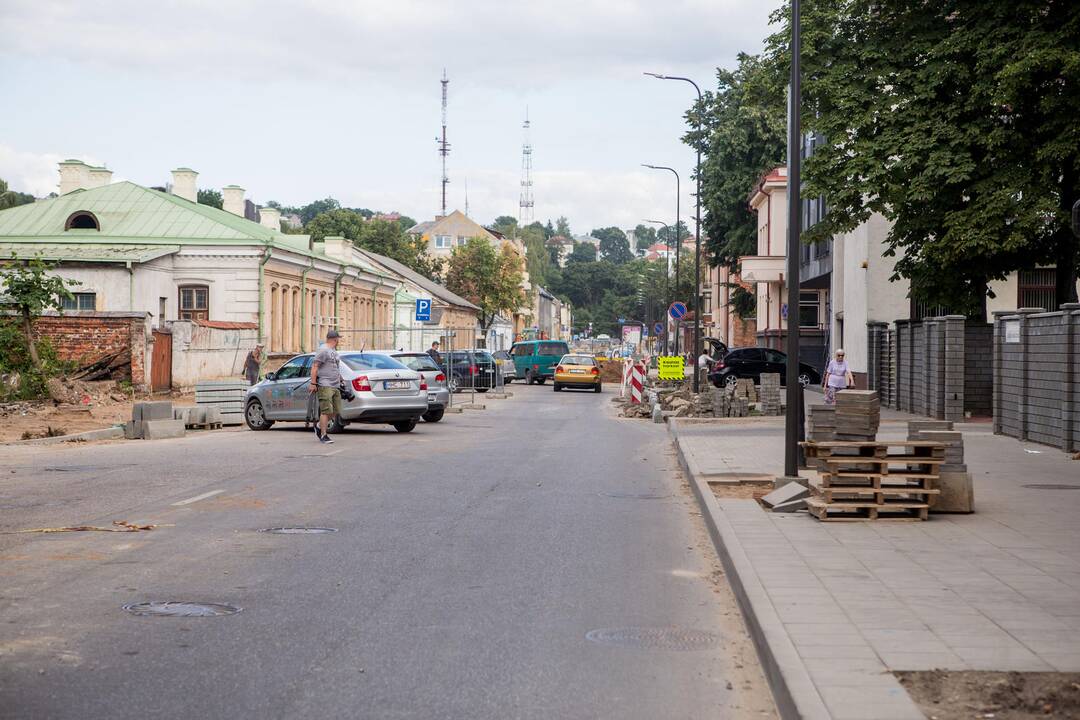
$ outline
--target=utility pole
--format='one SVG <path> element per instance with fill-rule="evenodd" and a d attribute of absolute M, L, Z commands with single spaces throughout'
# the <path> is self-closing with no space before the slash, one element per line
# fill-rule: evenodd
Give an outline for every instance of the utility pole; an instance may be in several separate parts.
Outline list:
<path fill-rule="evenodd" d="M 791 66 L 788 98 L 787 189 L 788 212 L 787 265 L 787 325 L 786 348 L 787 358 L 786 375 L 787 410 L 785 420 L 785 478 L 798 478 L 798 453 L 803 410 L 801 401 L 803 389 L 799 383 L 799 308 L 801 217 L 801 80 L 800 59 L 801 49 L 800 26 L 800 0 L 791 0 Z"/>
<path fill-rule="evenodd" d="M 450 151 L 450 145 L 447 140 L 447 117 L 448 85 L 449 81 L 445 69 L 441 81 L 442 130 L 441 139 L 437 138 L 442 165 L 441 190 L 441 214 L 444 218 L 447 214 L 447 186 L 449 182 L 447 171 L 447 158 Z"/>

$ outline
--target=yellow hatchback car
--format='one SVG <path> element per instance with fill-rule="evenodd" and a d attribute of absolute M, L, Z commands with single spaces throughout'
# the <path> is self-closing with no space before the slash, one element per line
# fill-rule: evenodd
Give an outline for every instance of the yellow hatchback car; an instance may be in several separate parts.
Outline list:
<path fill-rule="evenodd" d="M 595 358 L 586 354 L 567 354 L 562 357 L 556 366 L 553 380 L 555 392 L 559 392 L 565 387 L 590 388 L 598 393 L 602 392 L 602 386 L 599 367 Z"/>

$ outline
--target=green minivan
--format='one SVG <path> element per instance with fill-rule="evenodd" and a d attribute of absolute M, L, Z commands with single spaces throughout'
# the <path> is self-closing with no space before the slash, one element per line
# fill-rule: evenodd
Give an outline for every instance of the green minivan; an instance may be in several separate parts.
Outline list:
<path fill-rule="evenodd" d="M 569 353 L 569 347 L 565 341 L 555 340 L 529 340 L 515 343 L 510 351 L 514 361 L 517 378 L 522 378 L 529 384 L 542 384 L 549 378 L 553 378 L 555 367 L 562 356 Z"/>

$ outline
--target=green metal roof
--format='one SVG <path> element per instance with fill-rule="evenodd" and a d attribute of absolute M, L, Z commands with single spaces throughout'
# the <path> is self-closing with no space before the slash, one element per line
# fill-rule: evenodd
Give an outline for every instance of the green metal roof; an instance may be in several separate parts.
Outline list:
<path fill-rule="evenodd" d="M 71 231 L 64 231 L 65 220 L 76 211 L 89 211 L 97 217 L 101 231 L 83 231 L 79 236 L 79 242 L 89 241 L 91 237 L 104 241 L 131 240 L 142 242 L 167 241 L 186 241 L 239 242 L 249 245 L 253 240 L 264 244 L 274 240 L 280 233 L 220 209 L 192 202 L 171 194 L 153 190 L 128 182 L 117 182 L 97 188 L 74 191 L 58 197 L 0 211 L 0 240 L 51 240 L 70 239 Z"/>
<path fill-rule="evenodd" d="M 0 242 L 0 262 L 15 257 L 21 259 L 29 259 L 35 257 L 52 261 L 85 262 L 146 262 L 160 257 L 178 252 L 180 245 L 146 245 L 97 243 L 91 244 L 29 243 L 12 243 Z"/>

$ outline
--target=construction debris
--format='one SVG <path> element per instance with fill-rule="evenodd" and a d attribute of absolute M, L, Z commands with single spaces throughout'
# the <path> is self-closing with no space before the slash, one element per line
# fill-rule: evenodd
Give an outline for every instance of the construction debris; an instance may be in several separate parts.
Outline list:
<path fill-rule="evenodd" d="M 759 500 L 767 507 L 779 512 L 792 512 L 806 507 L 805 500 L 810 494 L 810 489 L 797 482 L 790 482 L 764 496 Z M 801 502 L 801 507 L 796 506 Z"/>

